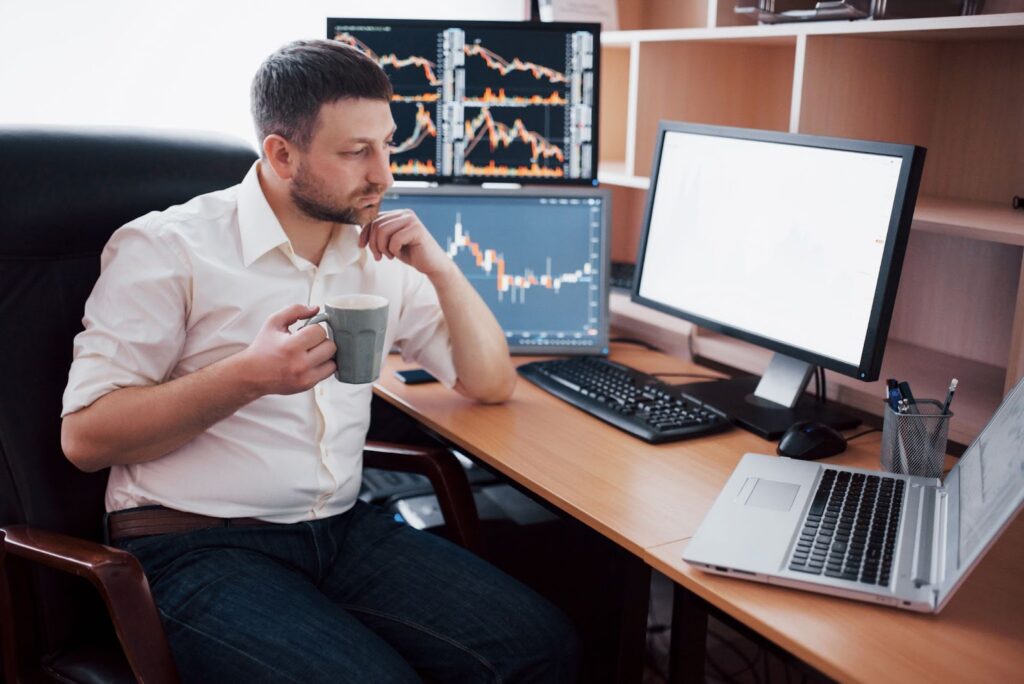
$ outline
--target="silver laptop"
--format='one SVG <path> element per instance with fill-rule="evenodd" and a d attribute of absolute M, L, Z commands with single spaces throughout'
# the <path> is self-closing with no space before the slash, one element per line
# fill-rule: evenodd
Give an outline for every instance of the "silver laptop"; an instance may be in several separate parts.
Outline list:
<path fill-rule="evenodd" d="M 683 559 L 702 570 L 925 612 L 939 612 L 1024 504 L 1024 378 L 1003 400 L 993 417 L 944 480 L 914 477 L 748 453 L 743 457 L 683 555 Z"/>

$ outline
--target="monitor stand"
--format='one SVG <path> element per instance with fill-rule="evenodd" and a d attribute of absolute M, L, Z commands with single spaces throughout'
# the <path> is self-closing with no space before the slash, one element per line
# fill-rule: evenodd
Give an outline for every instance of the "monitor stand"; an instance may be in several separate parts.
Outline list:
<path fill-rule="evenodd" d="M 682 392 L 727 414 L 738 425 L 766 439 L 777 440 L 794 422 L 811 421 L 824 423 L 838 430 L 850 429 L 860 424 L 861 420 L 805 395 L 804 391 L 814 366 L 776 352 L 762 377 L 751 376 L 719 381 L 695 383 L 677 386 Z"/>

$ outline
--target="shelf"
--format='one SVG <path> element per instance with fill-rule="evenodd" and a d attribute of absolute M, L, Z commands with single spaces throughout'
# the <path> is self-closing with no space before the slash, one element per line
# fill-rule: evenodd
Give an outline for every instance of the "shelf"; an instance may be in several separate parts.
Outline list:
<path fill-rule="evenodd" d="M 881 415 L 885 378 L 892 377 L 908 380 L 920 398 L 944 398 L 951 378 L 956 377 L 960 382 L 952 409 L 955 415 L 950 428 L 950 440 L 969 445 L 991 417 L 1004 396 L 1005 368 L 954 356 L 894 339 L 889 339 L 879 380 L 868 383 L 832 372 L 828 374 L 829 398 L 875 415 Z M 613 292 L 610 298 L 611 324 L 617 333 L 639 338 L 678 358 L 690 358 L 691 354 L 719 362 L 745 372 L 762 374 L 772 355 L 771 351 L 730 337 L 703 330 L 694 335 L 695 326 L 686 321 L 631 302 L 628 293 Z"/>
<path fill-rule="evenodd" d="M 610 323 L 613 330 L 613 336 L 620 335 L 636 338 L 654 345 L 670 355 L 685 359 L 690 357 L 689 345 L 694 325 L 681 319 L 632 302 L 628 293 L 616 291 L 610 294 L 609 308 L 610 312 Z"/>
<path fill-rule="evenodd" d="M 913 228 L 917 230 L 1017 246 L 1024 246 L 1024 212 L 989 202 L 982 202 L 934 197 L 919 197 L 916 205 Z"/>
<path fill-rule="evenodd" d="M 1024 246 L 1024 211 L 988 202 L 922 196 L 918 198 L 912 228 L 916 230 L 1008 245 Z M 599 170 L 599 182 L 610 185 L 644 190 L 649 189 L 650 181 L 648 177 L 631 175 L 625 172 L 625 164 L 621 162 L 601 163 Z"/>
<path fill-rule="evenodd" d="M 625 162 L 602 162 L 599 166 L 598 174 L 599 182 L 607 184 L 622 187 L 641 189 L 645 190 L 649 188 L 650 179 L 646 177 L 630 175 L 627 171 Z"/>
<path fill-rule="evenodd" d="M 957 357 L 890 338 L 887 344 L 880 380 L 868 383 L 836 373 L 828 374 L 829 398 L 875 415 L 881 415 L 886 378 L 893 377 L 909 381 L 918 397 L 944 399 L 951 377 L 956 377 L 960 382 L 952 408 L 954 416 L 950 426 L 950 439 L 962 444 L 970 444 L 991 417 L 1002 399 L 1006 369 Z M 771 351 L 725 336 L 702 330 L 693 340 L 693 352 L 695 356 L 709 358 L 750 373 L 761 374 L 771 358 Z"/>
<path fill-rule="evenodd" d="M 603 46 L 623 46 L 635 42 L 694 41 L 706 40 L 757 43 L 780 43 L 793 42 L 799 36 L 832 35 L 870 36 L 905 39 L 946 41 L 982 39 L 1019 38 L 1024 37 L 1024 12 L 999 14 L 909 19 L 842 21 L 800 22 L 770 25 L 733 26 L 709 28 L 676 28 L 602 32 L 601 41 Z"/>

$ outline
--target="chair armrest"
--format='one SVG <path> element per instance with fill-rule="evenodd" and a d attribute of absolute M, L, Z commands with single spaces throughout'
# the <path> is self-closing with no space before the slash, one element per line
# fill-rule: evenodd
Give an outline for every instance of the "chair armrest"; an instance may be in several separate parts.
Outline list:
<path fill-rule="evenodd" d="M 102 596 L 131 669 L 139 681 L 145 684 L 178 682 L 177 673 L 161 622 L 150 592 L 149 584 L 137 559 L 128 552 L 96 543 L 23 525 L 1 527 L 3 551 L 7 556 L 20 558 L 85 578 L 92 583 Z"/>
<path fill-rule="evenodd" d="M 364 452 L 364 466 L 386 470 L 412 472 L 424 475 L 429 479 L 434 489 L 444 518 L 455 541 L 468 550 L 479 552 L 479 521 L 478 514 L 465 471 L 456 457 L 446 449 L 438 448 L 418 447 L 374 441 L 367 441 Z"/>

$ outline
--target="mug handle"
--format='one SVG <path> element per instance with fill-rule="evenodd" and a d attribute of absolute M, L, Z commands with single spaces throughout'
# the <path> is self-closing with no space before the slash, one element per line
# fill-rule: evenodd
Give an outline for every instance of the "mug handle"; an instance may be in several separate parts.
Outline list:
<path fill-rule="evenodd" d="M 326 312 L 322 312 L 307 320 L 301 325 L 299 329 L 300 330 L 310 325 L 323 322 L 327 322 L 326 331 L 329 338 L 333 340 L 333 330 L 329 324 Z"/>

